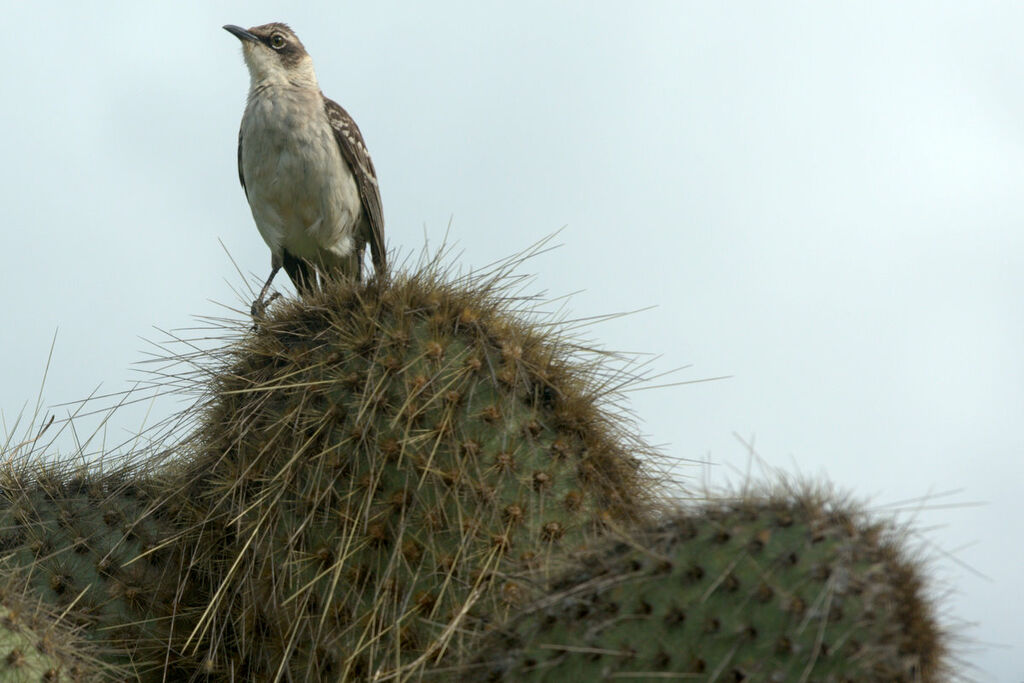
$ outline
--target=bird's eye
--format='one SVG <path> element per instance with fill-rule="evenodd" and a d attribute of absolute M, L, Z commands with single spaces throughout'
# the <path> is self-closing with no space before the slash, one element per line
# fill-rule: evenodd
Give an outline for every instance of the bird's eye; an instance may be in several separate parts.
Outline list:
<path fill-rule="evenodd" d="M 286 42 L 284 38 L 281 34 L 275 34 L 271 37 L 270 44 L 274 49 L 279 49 L 283 47 Z"/>

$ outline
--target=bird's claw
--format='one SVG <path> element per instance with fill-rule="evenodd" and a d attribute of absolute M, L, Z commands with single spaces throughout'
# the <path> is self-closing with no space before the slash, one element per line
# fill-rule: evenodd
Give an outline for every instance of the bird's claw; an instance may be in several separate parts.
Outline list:
<path fill-rule="evenodd" d="M 254 301 L 251 306 L 250 314 L 254 322 L 254 330 L 258 323 L 264 319 L 266 310 L 272 302 L 280 296 L 280 292 L 274 292 L 265 301 L 262 296 Z"/>

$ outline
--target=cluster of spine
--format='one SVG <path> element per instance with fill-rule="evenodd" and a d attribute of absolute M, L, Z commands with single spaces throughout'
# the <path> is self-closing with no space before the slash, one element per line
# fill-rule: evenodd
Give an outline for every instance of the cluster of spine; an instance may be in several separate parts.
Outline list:
<path fill-rule="evenodd" d="M 760 498 L 677 512 L 663 522 L 579 559 L 543 595 L 479 644 L 480 653 L 464 669 L 459 679 L 529 682 L 580 680 L 683 678 L 687 680 L 844 681 L 939 681 L 944 674 L 942 639 L 929 604 L 923 599 L 919 567 L 903 558 L 890 527 L 869 521 L 851 508 L 835 509 L 811 494 L 799 497 Z"/>
<path fill-rule="evenodd" d="M 71 635 L 66 648 L 42 637 L 33 651 L 23 645 L 25 610 L 4 604 L 9 646 L 0 680 L 38 680 L 37 672 L 80 680 L 411 680 L 445 678 L 522 681 L 685 676 L 697 680 L 937 680 L 943 639 L 920 594 L 920 570 L 901 558 L 885 529 L 810 497 L 766 498 L 660 515 L 660 483 L 649 471 L 654 454 L 622 418 L 601 407 L 624 377 L 581 362 L 571 344 L 514 312 L 502 277 L 452 282 L 429 269 L 391 281 L 331 287 L 300 302 L 281 302 L 259 326 L 225 348 L 190 358 L 203 380 L 192 434 L 157 459 L 108 473 L 23 465 L 0 471 L 0 576 L 18 577 L 48 633 Z"/>

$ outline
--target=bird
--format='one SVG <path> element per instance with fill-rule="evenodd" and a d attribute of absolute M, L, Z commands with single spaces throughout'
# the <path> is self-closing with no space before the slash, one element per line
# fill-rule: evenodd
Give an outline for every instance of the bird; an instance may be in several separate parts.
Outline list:
<path fill-rule="evenodd" d="M 231 24 L 222 27 L 240 40 L 251 83 L 239 131 L 237 158 L 239 178 L 258 230 L 271 251 L 271 272 L 251 310 L 254 319 L 260 317 L 270 301 L 263 301 L 278 271 L 283 267 L 301 296 L 340 276 L 357 281 L 361 280 L 364 248 L 369 245 L 375 273 L 382 274 L 386 268 L 383 213 L 376 172 L 359 127 L 345 109 L 322 93 L 311 58 L 296 34 L 287 24 L 276 22 L 245 29 Z"/>

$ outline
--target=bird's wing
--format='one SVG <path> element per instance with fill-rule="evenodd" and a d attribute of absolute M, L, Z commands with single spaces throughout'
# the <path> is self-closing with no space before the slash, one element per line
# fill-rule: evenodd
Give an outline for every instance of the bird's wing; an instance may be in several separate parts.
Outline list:
<path fill-rule="evenodd" d="M 386 256 L 384 249 L 384 227 L 381 200 L 375 170 L 358 126 L 345 110 L 337 103 L 324 97 L 326 113 L 342 155 L 355 177 L 360 197 L 369 222 L 370 234 L 366 236 L 369 243 L 375 270 L 379 273 L 384 272 Z"/>
<path fill-rule="evenodd" d="M 247 196 L 247 190 L 243 171 L 242 156 L 242 131 L 240 127 L 238 138 L 237 162 L 238 166 L 238 174 L 241 185 Z"/>

